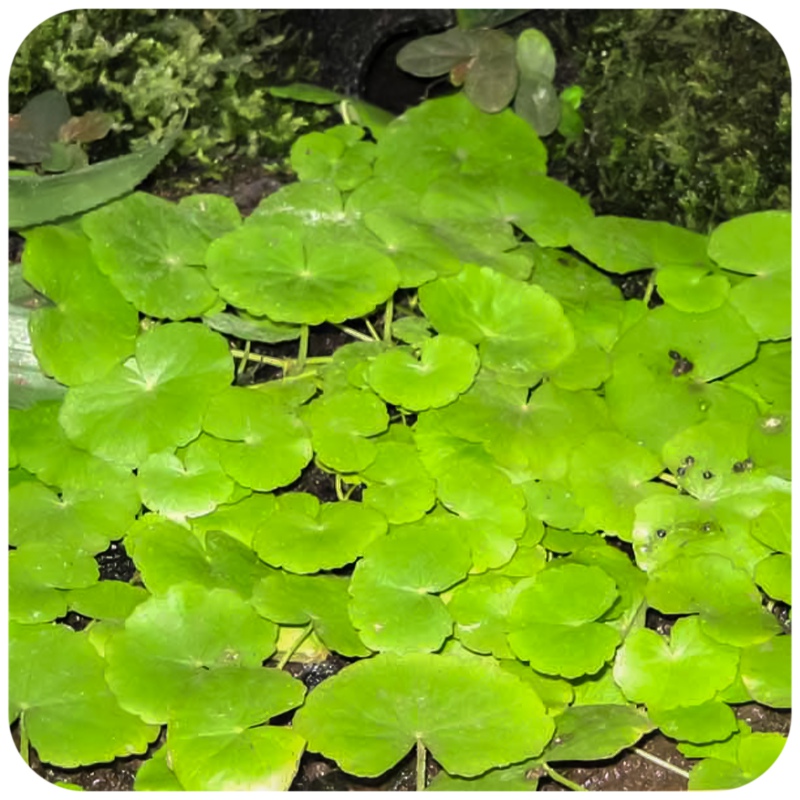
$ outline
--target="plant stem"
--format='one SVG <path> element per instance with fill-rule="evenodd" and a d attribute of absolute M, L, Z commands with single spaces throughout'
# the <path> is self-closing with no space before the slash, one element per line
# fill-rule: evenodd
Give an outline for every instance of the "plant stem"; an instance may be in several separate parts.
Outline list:
<path fill-rule="evenodd" d="M 289 362 L 285 359 L 281 359 L 268 356 L 249 353 L 247 349 L 243 350 L 234 349 L 230 351 L 234 358 L 242 358 L 251 361 L 270 365 L 285 370 Z"/>
<path fill-rule="evenodd" d="M 283 669 L 290 659 L 310 634 L 312 630 L 312 623 L 309 622 L 302 631 L 300 635 L 286 652 L 280 660 L 277 666 L 279 670 Z"/>
<path fill-rule="evenodd" d="M 300 337 L 298 355 L 296 365 L 296 371 L 301 374 L 305 368 L 305 367 L 308 356 L 309 332 L 309 325 L 302 325 L 300 329 Z"/>
<path fill-rule="evenodd" d="M 375 341 L 375 339 L 354 329 L 344 325 L 338 324 L 335 326 L 340 330 L 357 339 L 361 341 L 370 342 Z"/>
<path fill-rule="evenodd" d="M 651 273 L 645 292 L 643 299 L 646 308 L 649 307 L 649 303 L 654 289 L 654 273 Z"/>
<path fill-rule="evenodd" d="M 672 485 L 677 487 L 677 481 L 675 477 L 670 473 L 664 470 L 658 477 L 658 479 L 664 482 Z"/>
<path fill-rule="evenodd" d="M 638 747 L 634 747 L 630 749 L 639 756 L 672 772 L 688 780 L 689 776 L 688 772 Z"/>
<path fill-rule="evenodd" d="M 19 729 L 20 739 L 20 753 L 26 764 L 30 765 L 30 745 L 25 722 L 25 715 L 23 711 L 20 717 Z"/>
<path fill-rule="evenodd" d="M 371 335 L 374 341 L 380 341 L 381 339 L 371 322 L 365 318 L 364 321 L 367 328 Z"/>
<path fill-rule="evenodd" d="M 335 475 L 335 489 L 338 500 L 342 501 L 346 499 L 343 492 L 341 476 L 338 472 Z"/>
<path fill-rule="evenodd" d="M 416 791 L 424 791 L 426 787 L 426 749 L 421 740 L 417 738 L 416 747 Z"/>
<path fill-rule="evenodd" d="M 387 301 L 385 307 L 383 339 L 387 344 L 391 343 L 391 337 L 394 309 L 394 296 L 392 295 Z"/>
<path fill-rule="evenodd" d="M 236 370 L 236 376 L 239 377 L 243 372 L 246 366 L 249 359 L 251 343 L 248 339 L 245 344 L 245 348 L 241 356 L 238 366 Z"/>
<path fill-rule="evenodd" d="M 554 770 L 546 763 L 542 763 L 542 767 L 548 775 L 550 777 L 557 782 L 574 791 L 587 791 L 585 788 L 567 778 Z"/>

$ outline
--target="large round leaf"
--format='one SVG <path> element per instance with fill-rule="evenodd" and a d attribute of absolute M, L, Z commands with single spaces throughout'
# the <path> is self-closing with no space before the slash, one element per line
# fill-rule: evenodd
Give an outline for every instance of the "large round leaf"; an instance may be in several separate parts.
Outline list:
<path fill-rule="evenodd" d="M 42 761 L 67 768 L 113 760 L 115 757 L 143 753 L 158 734 L 159 729 L 122 709 L 106 684 L 103 674 L 103 661 L 84 633 L 77 633 L 62 625 L 19 625 L 12 622 L 9 626 L 9 709 L 11 722 L 20 717 L 31 743 Z"/>
<path fill-rule="evenodd" d="M 105 646 L 107 663 L 106 678 L 124 708 L 152 723 L 164 723 L 183 701 L 188 690 L 197 685 L 213 670 L 258 667 L 274 652 L 277 630 L 275 625 L 259 616 L 249 604 L 233 592 L 225 589 L 208 590 L 191 584 L 172 587 L 165 595 L 152 598 L 138 606 L 126 621 L 124 629 L 112 636 Z"/>
<path fill-rule="evenodd" d="M 191 211 L 156 196 L 138 192 L 89 213 L 82 218 L 83 229 L 91 239 L 92 251 L 101 270 L 108 275 L 124 297 L 142 312 L 150 316 L 179 320 L 200 315 L 215 303 L 218 296 L 209 281 L 203 266 L 206 250 L 212 237 L 197 224 Z"/>
<path fill-rule="evenodd" d="M 228 302 L 256 316 L 266 316 L 275 321 L 318 325 L 324 321 L 339 322 L 368 313 L 391 296 L 399 282 L 398 272 L 390 259 L 365 241 L 363 234 L 348 226 L 323 221 L 317 224 L 284 214 L 272 219 L 264 217 L 216 240 L 209 248 L 207 256 L 210 277 Z"/>
<path fill-rule="evenodd" d="M 133 353 L 139 315 L 95 265 L 87 239 L 62 228 L 44 226 L 28 232 L 23 259 L 25 279 L 54 302 L 54 306 L 35 309 L 31 314 L 30 333 L 34 351 L 43 369 L 62 383 L 69 385 L 84 383 L 100 378 L 114 366 Z"/>
<path fill-rule="evenodd" d="M 135 357 L 115 368 L 100 380 L 69 389 L 60 414 L 61 423 L 70 438 L 78 445 L 108 460 L 130 467 L 137 467 L 152 453 L 162 452 L 186 444 L 198 435 L 202 418 L 210 397 L 229 384 L 233 376 L 233 363 L 225 339 L 201 325 L 192 323 L 174 323 L 155 328 L 137 338 Z"/>
<path fill-rule="evenodd" d="M 542 371 L 553 369 L 571 353 L 575 346 L 573 330 L 559 303 L 538 286 L 522 284 L 487 268 L 468 265 L 458 275 L 433 281 L 419 289 L 420 303 L 427 317 L 440 333 L 455 335 L 480 346 L 481 361 L 484 366 L 525 385 L 531 385 Z"/>
<path fill-rule="evenodd" d="M 708 245 L 708 255 L 727 270 L 750 275 L 761 275 L 788 270 L 791 257 L 791 213 L 786 211 L 765 211 L 743 215 L 719 225 L 712 233 Z"/>
<path fill-rule="evenodd" d="M 345 771 L 362 776 L 378 776 L 399 761 L 419 741 L 450 774 L 475 776 L 492 767 L 513 763 L 539 754 L 552 736 L 554 725 L 535 692 L 518 679 L 481 660 L 426 654 L 383 654 L 348 667 L 310 693 L 305 705 L 295 716 L 293 729 L 308 739 L 310 749 L 335 759 Z"/>

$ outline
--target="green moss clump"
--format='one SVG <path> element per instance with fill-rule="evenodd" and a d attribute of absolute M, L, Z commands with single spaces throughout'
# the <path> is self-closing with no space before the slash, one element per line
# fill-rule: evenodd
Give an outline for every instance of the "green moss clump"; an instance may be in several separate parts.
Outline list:
<path fill-rule="evenodd" d="M 601 12 L 569 45 L 571 57 L 583 60 L 577 82 L 587 90 L 581 110 L 588 126 L 583 141 L 566 154 L 567 181 L 577 190 L 589 195 L 598 212 L 660 219 L 704 232 L 727 218 L 753 211 L 790 208 L 790 75 L 784 54 L 770 33 L 745 15 L 723 10 L 647 10 Z"/>
<path fill-rule="evenodd" d="M 54 16 L 37 27 L 22 43 L 12 64 L 9 87 L 11 111 L 18 111 L 32 95 L 52 87 L 66 94 L 74 114 L 98 108 L 115 115 L 115 130 L 127 132 L 127 143 L 117 142 L 115 155 L 160 139 L 171 116 L 188 111 L 187 122 L 173 159 L 190 157 L 207 166 L 210 174 L 222 174 L 222 161 L 235 156 L 248 158 L 282 155 L 300 130 L 319 123 L 326 113 L 315 108 L 300 116 L 292 103 L 274 98 L 266 91 L 270 84 L 313 79 L 316 65 L 303 54 L 305 41 L 287 31 L 280 11 L 227 10 L 76 10 Z"/>

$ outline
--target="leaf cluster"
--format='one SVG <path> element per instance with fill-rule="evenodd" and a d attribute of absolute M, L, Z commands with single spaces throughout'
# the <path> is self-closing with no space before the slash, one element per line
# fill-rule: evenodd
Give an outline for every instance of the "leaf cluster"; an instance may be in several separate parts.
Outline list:
<path fill-rule="evenodd" d="M 23 277 L 51 302 L 31 311 L 30 337 L 39 362 L 65 389 L 64 397 L 12 412 L 10 422 L 11 715 L 44 762 L 72 766 L 144 751 L 166 725 L 165 753 L 143 767 L 138 788 L 287 790 L 305 748 L 335 759 L 348 773 L 377 777 L 415 748 L 421 768 L 428 750 L 444 770 L 433 788 L 528 786 L 560 761 L 609 759 L 658 727 L 699 760 L 689 780 L 702 788 L 741 785 L 767 769 L 784 742 L 738 728 L 732 707 L 745 702 L 788 708 L 790 640 L 770 609 L 791 602 L 789 213 L 769 212 L 732 219 L 705 237 L 665 223 L 596 215 L 584 198 L 546 175 L 546 151 L 532 128 L 509 109 L 487 116 L 461 94 L 427 102 L 371 134 L 353 124 L 299 138 L 291 156 L 300 180 L 267 197 L 246 220 L 226 198 L 201 194 L 173 203 L 139 192 L 85 214 L 79 222 L 27 230 Z M 279 669 L 291 658 L 320 658 L 333 650 L 352 663 L 311 691 Z M 221 314 L 238 337 L 272 335 L 298 340 L 295 359 L 240 351 L 217 330 Z M 121 539 L 137 569 L 135 585 L 99 581 L 94 556 Z M 648 268 L 661 305 L 623 299 L 607 276 Z M 329 356 L 308 356 L 309 335 L 325 323 L 356 338 Z M 323 502 L 294 483 L 312 466 L 333 476 L 337 500 Z M 247 358 L 268 359 L 282 377 L 246 387 L 234 379 Z M 647 609 L 678 618 L 665 635 L 646 626 Z M 59 624 L 70 609 L 92 619 L 80 633 Z"/>

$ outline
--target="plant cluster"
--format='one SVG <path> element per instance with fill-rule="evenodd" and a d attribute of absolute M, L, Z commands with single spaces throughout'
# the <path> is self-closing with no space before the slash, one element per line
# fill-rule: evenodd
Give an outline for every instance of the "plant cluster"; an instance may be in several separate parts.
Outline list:
<path fill-rule="evenodd" d="M 265 85 L 313 75 L 313 64 L 302 54 L 302 42 L 282 25 L 281 12 L 248 10 L 125 10 L 93 9 L 64 12 L 47 20 L 30 33 L 16 54 L 10 73 L 10 106 L 21 105 L 34 93 L 54 88 L 70 97 L 76 108 L 86 110 L 104 106 L 114 119 L 116 130 L 127 132 L 132 149 L 160 141 L 172 116 L 188 113 L 188 122 L 175 149 L 179 155 L 196 159 L 210 169 L 222 170 L 221 161 L 236 154 L 250 158 L 279 153 L 305 127 L 321 120 L 320 112 L 300 117 L 292 105 L 269 96 Z"/>
<path fill-rule="evenodd" d="M 720 9 L 603 10 L 596 19 L 571 32 L 550 33 L 559 50 L 577 54 L 580 64 L 576 79 L 585 91 L 583 106 L 590 133 L 566 154 L 569 184 L 583 193 L 592 192 L 592 205 L 606 213 L 640 216 L 645 208 L 650 219 L 666 220 L 705 233 L 729 217 L 765 209 L 790 207 L 791 100 L 789 67 L 782 50 L 767 30 L 744 14 Z"/>
<path fill-rule="evenodd" d="M 516 39 L 508 33 L 484 26 L 492 23 L 492 12 L 476 11 L 477 18 L 463 12 L 458 18 L 458 25 L 441 33 L 425 36 L 404 46 L 397 55 L 397 65 L 403 70 L 421 78 L 432 78 L 447 74 L 451 83 L 457 87 L 463 87 L 465 94 L 476 107 L 487 113 L 497 113 L 513 103 L 513 110 L 530 124 L 540 136 L 548 136 L 556 130 L 570 141 L 578 138 L 584 130 L 583 120 L 578 112 L 583 94 L 581 87 L 571 86 L 558 93 L 553 84 L 556 70 L 556 57 L 549 40 L 540 30 L 533 28 L 524 29 Z M 498 24 L 521 13 L 499 11 Z"/>
<path fill-rule="evenodd" d="M 415 749 L 421 789 L 429 752 L 442 768 L 429 789 L 534 789 L 543 774 L 564 782 L 558 763 L 612 758 L 658 727 L 694 762 L 689 788 L 723 788 L 745 784 L 771 766 L 786 740 L 778 734 L 755 733 L 733 713 L 737 703 L 790 706 L 790 639 L 771 610 L 790 597 L 790 214 L 778 211 L 733 218 L 706 236 L 664 223 L 595 214 L 581 195 L 546 175 L 547 152 L 533 129 L 510 109 L 488 116 L 459 94 L 421 104 L 368 137 L 351 123 L 299 138 L 290 157 L 300 180 L 271 195 L 244 221 L 228 198 L 198 194 L 173 203 L 139 192 L 85 214 L 80 223 L 27 230 L 24 279 L 51 302 L 31 314 L 30 334 L 40 365 L 67 389 L 64 397 L 10 413 L 10 719 L 44 762 L 71 767 L 144 751 L 166 725 L 165 745 L 138 772 L 136 789 L 288 789 L 305 749 L 324 754 L 354 776 L 379 776 Z M 281 669 L 292 658 L 321 658 L 332 650 L 352 663 L 310 691 Z M 95 555 L 120 538 L 137 567 L 137 582 L 99 581 Z M 623 299 L 606 274 L 646 270 L 663 305 Z M 338 499 L 330 503 L 291 488 L 311 463 L 334 476 Z M 355 338 L 329 356 L 308 356 L 309 335 L 322 324 L 337 326 Z M 234 379 L 248 359 L 280 367 L 282 378 L 246 387 Z M 298 355 L 290 360 L 252 353 L 249 344 L 295 341 Z M 646 627 L 649 608 L 675 619 L 667 634 Z M 59 623 L 70 610 L 92 620 L 81 632 Z M 244 350 L 235 349 L 220 332 L 249 341 Z"/>

